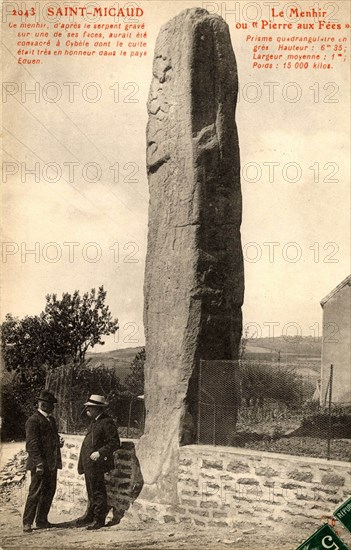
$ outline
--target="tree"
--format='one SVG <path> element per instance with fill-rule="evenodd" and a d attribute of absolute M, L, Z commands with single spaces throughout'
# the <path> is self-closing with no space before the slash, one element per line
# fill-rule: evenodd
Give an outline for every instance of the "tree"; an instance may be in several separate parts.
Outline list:
<path fill-rule="evenodd" d="M 1 327 L 1 340 L 4 365 L 8 371 L 14 371 L 24 376 L 27 371 L 35 371 L 45 363 L 45 350 L 44 341 L 45 343 L 44 328 L 42 318 L 37 316 L 27 316 L 21 320 L 8 313 Z"/>
<path fill-rule="evenodd" d="M 93 347 L 97 344 L 103 344 L 102 337 L 116 332 L 118 328 L 118 320 L 112 318 L 109 308 L 105 303 L 106 293 L 101 285 L 97 292 L 93 289 L 82 296 L 76 290 L 72 295 L 65 292 L 59 300 L 55 294 L 46 296 L 46 306 L 43 312 L 37 316 L 27 316 L 21 320 L 8 313 L 1 327 L 1 337 L 4 367 L 11 372 L 12 378 L 3 390 L 4 397 L 3 404 L 4 424 L 9 426 L 8 433 L 13 430 L 9 411 L 18 409 L 28 417 L 38 394 L 44 388 L 48 373 L 58 367 L 66 365 L 73 376 L 75 370 L 83 369 L 82 365 L 88 348 Z"/>
<path fill-rule="evenodd" d="M 20 438 L 24 436 L 24 420 L 31 414 L 36 398 L 45 385 L 46 370 L 44 366 L 45 359 L 44 354 L 42 323 L 40 317 L 25 317 L 22 321 L 8 313 L 3 323 L 1 329 L 2 352 L 4 365 L 11 374 L 4 374 L 2 388 L 2 411 L 3 423 L 2 434 L 4 438 Z"/>
<path fill-rule="evenodd" d="M 69 362 L 80 363 L 84 361 L 86 353 L 89 347 L 93 348 L 97 344 L 103 345 L 102 336 L 116 333 L 118 329 L 118 320 L 112 318 L 109 306 L 105 305 L 106 292 L 102 285 L 97 291 L 93 289 L 81 296 L 77 290 L 72 294 L 64 293 L 61 300 L 58 300 L 56 294 L 46 296 L 46 306 L 43 315 L 43 319 L 47 326 L 46 338 L 50 361 L 53 366 Z"/>
<path fill-rule="evenodd" d="M 293 370 L 276 368 L 277 366 L 258 363 L 254 361 L 243 361 L 241 372 L 241 381 L 242 395 L 246 402 L 247 406 L 251 404 L 256 405 L 263 405 L 265 399 L 271 399 L 290 406 L 296 406 L 300 404 L 301 398 L 301 382 L 298 376 Z"/>
<path fill-rule="evenodd" d="M 126 378 L 124 384 L 127 389 L 134 395 L 136 396 L 144 393 L 144 366 L 146 358 L 145 348 L 142 348 L 140 352 L 138 352 L 132 362 L 131 366 L 131 370 L 130 374 Z"/>
<path fill-rule="evenodd" d="M 10 371 L 15 371 L 26 377 L 32 372 L 38 371 L 40 367 L 53 368 L 70 363 L 79 364 L 83 362 L 88 348 L 93 347 L 97 344 L 103 344 L 102 335 L 114 334 L 118 329 L 118 320 L 113 318 L 108 306 L 105 304 L 106 293 L 102 285 L 96 294 L 95 288 L 81 296 L 78 290 L 72 294 L 64 293 L 60 301 L 55 294 L 46 296 L 46 308 L 39 316 L 26 317 L 21 320 L 9 314 L 2 325 L 1 335 L 5 368 Z"/>
<path fill-rule="evenodd" d="M 242 360 L 243 360 L 246 354 L 246 349 L 249 337 L 249 332 L 247 326 L 244 334 L 242 334 L 239 347 L 239 359 Z"/>

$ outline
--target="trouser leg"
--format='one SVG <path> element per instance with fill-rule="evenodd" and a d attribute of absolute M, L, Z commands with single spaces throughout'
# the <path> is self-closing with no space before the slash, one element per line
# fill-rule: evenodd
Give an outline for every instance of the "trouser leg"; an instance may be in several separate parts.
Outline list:
<path fill-rule="evenodd" d="M 50 472 L 45 472 L 43 477 L 43 481 L 40 493 L 39 502 L 38 502 L 36 518 L 36 524 L 44 524 L 48 522 L 48 514 L 56 491 L 57 479 L 57 470 Z"/>
<path fill-rule="evenodd" d="M 95 483 L 94 490 L 94 497 L 95 507 L 94 512 L 95 520 L 99 522 L 104 523 L 106 518 L 107 512 L 107 495 L 104 477 L 104 475 L 102 472 L 97 478 Z"/>
<path fill-rule="evenodd" d="M 91 480 L 93 476 L 93 472 L 89 474 L 85 473 L 85 481 L 88 499 L 88 502 L 86 511 L 83 516 L 83 518 L 87 520 L 92 522 L 94 518 L 93 509 L 93 492 Z"/>
<path fill-rule="evenodd" d="M 104 523 L 106 518 L 107 512 L 107 494 L 105 485 L 104 474 L 103 472 L 95 471 L 86 475 L 86 480 L 88 496 L 90 502 L 94 521 L 101 523 Z"/>
<path fill-rule="evenodd" d="M 40 498 L 43 481 L 43 476 L 38 474 L 34 471 L 31 471 L 31 481 L 27 498 L 23 515 L 23 525 L 32 525 L 36 514 L 37 508 Z"/>

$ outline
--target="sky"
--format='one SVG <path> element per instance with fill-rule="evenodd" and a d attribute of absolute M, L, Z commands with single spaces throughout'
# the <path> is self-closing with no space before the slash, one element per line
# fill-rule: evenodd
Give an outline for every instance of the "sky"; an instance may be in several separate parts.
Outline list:
<path fill-rule="evenodd" d="M 119 319 L 120 330 L 117 335 L 108 337 L 102 351 L 143 345 L 143 282 L 147 244 L 148 206 L 148 188 L 145 164 L 146 103 L 151 79 L 154 44 L 161 25 L 185 8 L 199 6 L 218 12 L 226 6 L 225 18 L 229 26 L 238 69 L 240 91 L 236 119 L 238 128 L 242 171 L 243 214 L 242 237 L 245 265 L 245 300 L 243 308 L 244 325 L 252 336 L 269 336 L 274 323 L 275 336 L 300 334 L 304 336 L 321 334 L 322 310 L 319 301 L 350 274 L 350 229 L 349 140 L 350 134 L 349 73 L 346 63 L 340 63 L 332 70 L 252 69 L 252 46 L 248 31 L 236 28 L 238 14 L 232 13 L 238 3 L 149 1 L 142 2 L 147 40 L 147 55 L 140 58 L 49 58 L 39 65 L 20 65 L 16 59 L 16 34 L 5 25 L 3 36 L 4 48 L 4 80 L 16 87 L 3 100 L 3 148 L 2 217 L 2 276 L 1 317 L 10 312 L 19 317 L 38 314 L 45 308 L 45 294 L 81 291 L 104 285 L 112 314 Z M 348 2 L 336 2 L 340 21 L 347 21 Z M 251 3 L 265 10 L 264 2 Z M 60 98 L 54 102 L 47 100 L 55 95 Z M 102 7 L 112 4 L 101 0 Z M 239 2 L 240 10 L 247 4 Z"/>

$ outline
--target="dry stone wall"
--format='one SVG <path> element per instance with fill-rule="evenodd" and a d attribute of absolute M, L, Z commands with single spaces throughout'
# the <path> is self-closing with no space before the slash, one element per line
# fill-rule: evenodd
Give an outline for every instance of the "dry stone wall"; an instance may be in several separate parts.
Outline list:
<path fill-rule="evenodd" d="M 115 469 L 106 477 L 111 518 L 118 522 L 124 514 L 137 520 L 166 523 L 182 523 L 198 527 L 247 529 L 262 525 L 276 529 L 291 524 L 311 532 L 321 524 L 322 516 L 331 516 L 338 506 L 349 498 L 351 491 L 351 463 L 270 453 L 236 448 L 199 446 L 185 446 L 180 449 L 179 466 L 176 485 L 177 497 L 175 504 L 158 503 L 139 496 L 141 481 L 139 466 L 133 441 L 123 441 L 122 448 L 115 453 Z M 58 486 L 53 507 L 68 522 L 82 514 L 86 506 L 86 495 L 84 477 L 77 474 L 77 458 L 82 440 L 82 436 L 65 436 L 66 441 L 63 450 L 63 470 L 59 471 Z M 17 477 L 24 474 L 24 453 L 22 452 L 5 466 L 2 472 L 2 490 L 8 490 L 19 482 Z M 24 504 L 29 483 L 29 474 L 22 489 L 22 499 Z"/>
<path fill-rule="evenodd" d="M 351 463 L 286 455 L 234 448 L 199 446 L 188 446 L 180 448 L 180 462 L 177 486 L 178 500 L 177 505 L 164 505 L 137 499 L 128 513 L 146 519 L 169 523 L 184 523 L 194 526 L 231 529 L 249 525 L 253 527 L 261 525 L 276 529 L 293 523 L 297 528 L 313 530 L 321 525 L 322 517 L 330 516 L 339 505 L 348 499 L 351 493 Z"/>

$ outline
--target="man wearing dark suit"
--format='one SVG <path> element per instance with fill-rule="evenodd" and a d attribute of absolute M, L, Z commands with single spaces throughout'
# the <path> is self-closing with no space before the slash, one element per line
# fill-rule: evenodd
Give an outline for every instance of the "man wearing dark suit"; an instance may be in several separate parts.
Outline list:
<path fill-rule="evenodd" d="M 98 529 L 104 526 L 106 517 L 108 511 L 106 490 L 104 477 L 104 473 L 114 468 L 114 461 L 113 454 L 120 446 L 120 442 L 118 432 L 113 419 L 106 414 L 104 410 L 107 405 L 105 398 L 99 395 L 91 395 L 88 401 L 85 405 L 87 414 L 92 420 L 82 444 L 78 465 L 78 474 L 85 474 L 85 480 L 88 498 L 88 505 L 86 513 L 76 521 L 76 526 L 87 525 L 89 530 Z"/>
<path fill-rule="evenodd" d="M 31 482 L 23 516 L 23 532 L 31 532 L 34 518 L 38 529 L 52 527 L 48 520 L 48 515 L 56 489 L 57 477 L 57 470 L 62 468 L 60 447 L 64 446 L 63 441 L 59 436 L 55 420 L 51 414 L 57 401 L 54 395 L 47 390 L 43 390 L 38 397 L 38 410 L 26 421 L 26 450 L 28 454 L 27 463 L 27 470 L 31 470 Z"/>

